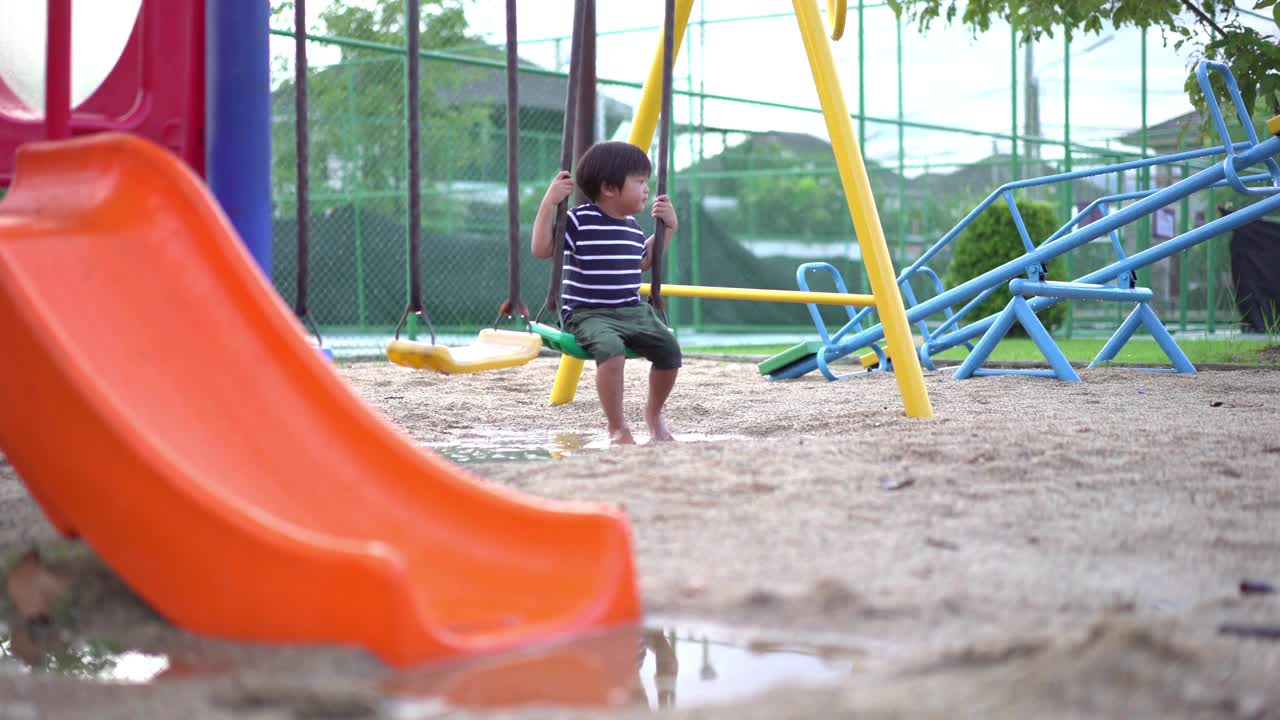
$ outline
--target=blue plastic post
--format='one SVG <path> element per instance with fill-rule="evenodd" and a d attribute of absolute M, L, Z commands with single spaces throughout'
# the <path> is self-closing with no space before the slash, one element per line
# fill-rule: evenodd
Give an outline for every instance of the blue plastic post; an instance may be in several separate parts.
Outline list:
<path fill-rule="evenodd" d="M 269 47 L 269 0 L 208 0 L 206 6 L 206 119 L 207 183 L 266 278 L 271 279 L 271 141 Z"/>

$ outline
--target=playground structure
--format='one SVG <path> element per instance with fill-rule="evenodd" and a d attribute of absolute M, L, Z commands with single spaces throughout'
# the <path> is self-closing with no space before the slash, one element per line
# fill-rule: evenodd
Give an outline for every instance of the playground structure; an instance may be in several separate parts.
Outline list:
<path fill-rule="evenodd" d="M 899 275 L 897 281 L 908 302 L 907 316 L 924 338 L 916 353 L 924 366 L 935 369 L 931 356 L 962 344 L 972 351 L 954 375 L 960 379 L 988 373 L 1030 373 L 1072 381 L 1080 380 L 1034 312 L 1070 298 L 1136 304 L 1133 311 L 1112 336 L 1089 367 L 1111 360 L 1141 325 L 1157 340 L 1177 373 L 1196 371 L 1150 307 L 1151 289 L 1136 287 L 1137 270 L 1280 209 L 1280 117 L 1272 118 L 1266 127 L 1274 136 L 1261 141 L 1250 123 L 1244 123 L 1247 139 L 1233 142 L 1210 81 L 1210 73 L 1220 74 L 1238 116 L 1248 118 L 1235 80 L 1227 66 L 1202 60 L 1196 72 L 1222 145 L 1099 168 L 1013 182 L 997 189 Z M 1046 239 L 1030 238 L 1014 201 L 1013 191 L 1086 177 L 1221 155 L 1226 158 L 1166 188 L 1109 195 L 1096 200 Z M 958 236 L 975 217 L 1000 199 L 1008 204 L 1027 253 L 948 290 L 927 263 Z M 1246 195 L 1265 196 L 1256 203 L 1128 257 L 1116 234 L 1119 228 L 1201 190 L 1227 187 Z M 810 305 L 821 341 L 813 345 L 800 345 L 761 364 L 760 371 L 772 379 L 792 379 L 817 369 L 830 380 L 839 379 L 828 363 L 853 352 L 871 348 L 880 359 L 882 368 L 892 367 L 877 342 L 886 335 L 881 324 L 863 328 L 868 311 L 850 312 L 848 322 L 832 334 Z M 981 370 L 981 365 L 1015 321 L 1021 323 L 1049 362 L 1053 370 Z M 1117 258 L 1112 262 L 1067 284 L 1045 281 L 1047 262 L 1104 236 L 1108 236 Z M 1004 311 L 961 326 L 961 322 L 984 298 L 1007 283 L 1014 296 Z M 928 279 L 938 294 L 919 301 L 909 282 L 917 275 Z M 807 289 L 806 272 L 822 269 L 831 271 L 839 288 L 844 284 L 834 267 L 801 266 L 796 272 L 800 288 Z M 1079 223 L 1097 208 L 1102 218 L 1081 228 Z M 1253 166 L 1261 166 L 1265 172 L 1241 175 Z M 942 316 L 931 328 L 927 319 Z M 1132 203 L 1117 210 L 1112 207 L 1127 202 Z M 953 307 L 968 300 L 958 311 Z"/>
<path fill-rule="evenodd" d="M 516 214 L 518 151 L 515 116 L 519 106 L 516 79 L 518 73 L 514 5 L 508 3 L 506 55 L 507 165 L 509 291 L 492 329 L 482 331 L 475 342 L 456 351 L 439 343 L 422 296 L 420 261 L 421 224 L 420 195 L 415 191 L 408 196 L 409 260 L 408 301 L 386 350 L 390 361 L 410 367 L 456 373 L 497 369 L 524 364 L 533 358 L 536 345 L 496 326 L 502 318 L 522 320 L 547 346 L 563 354 L 549 400 L 553 406 L 570 402 L 574 397 L 587 354 L 563 328 L 538 323 L 542 312 L 550 309 L 560 323 L 559 295 L 566 203 L 560 203 L 552 229 L 553 258 L 547 300 L 532 321 L 519 296 L 519 220 Z M 873 295 L 809 294 L 806 299 L 874 307 L 887 325 L 886 341 L 895 357 L 901 358 L 896 376 L 907 416 L 925 418 L 933 415 L 919 366 L 911 352 L 912 343 L 897 287 L 892 281 L 892 266 L 867 175 L 840 88 L 816 0 L 795 0 L 794 7 L 810 66 L 824 110 L 848 209 L 867 263 Z M 628 142 L 647 149 L 661 119 L 657 158 L 657 194 L 665 194 L 671 123 L 672 65 L 688 23 L 694 0 L 667 0 L 662 33 Z M 595 4 L 579 0 L 574 5 L 572 41 L 559 170 L 571 170 L 580 84 L 593 94 L 594 56 L 585 49 L 587 19 Z M 407 66 L 407 143 L 409 188 L 420 187 L 420 104 L 418 95 L 419 43 L 417 26 L 408 28 Z M 680 296 L 800 302 L 804 294 L 746 288 L 679 286 Z M 646 289 L 651 303 L 661 312 L 662 242 L 653 243 L 653 280 Z M 430 344 L 400 338 L 407 321 L 422 316 L 430 330 Z M 305 177 L 306 101 L 298 100 L 299 177 Z M 297 30 L 297 97 L 305 95 L 307 64 L 305 46 Z M 829 2 L 833 39 L 843 35 L 844 15 Z M 306 184 L 299 191 L 299 230 L 306 227 Z M 305 287 L 305 272 L 300 269 L 299 288 Z M 654 236 L 661 237 L 663 228 L 659 221 Z M 580 77 L 582 65 L 589 64 L 586 74 Z"/>
<path fill-rule="evenodd" d="M 920 366 L 913 351 L 910 330 L 902 310 L 903 304 L 882 229 L 864 162 L 853 130 L 816 0 L 794 0 L 793 6 L 825 118 L 848 209 L 866 265 L 872 296 L 853 301 L 876 309 L 884 324 L 884 337 L 892 356 L 901 358 L 896 376 L 907 416 L 929 418 L 932 413 Z M 660 107 L 670 108 L 670 66 L 686 30 L 694 0 L 679 0 L 675 3 L 673 25 L 665 34 L 668 41 L 655 54 L 628 141 L 642 148 L 650 146 Z M 563 353 L 549 401 L 553 406 L 573 401 L 582 371 L 584 353 Z M 729 299 L 764 299 L 759 290 L 748 288 L 734 289 L 685 287 L 681 290 L 686 297 L 719 297 Z M 832 39 L 842 37 L 844 25 L 843 3 L 828 3 Z M 661 144 L 659 163 L 665 163 L 666 143 Z M 576 39 L 572 63 L 581 62 Z M 655 264 L 661 269 L 660 258 L 655 256 Z M 572 122 L 567 115 L 566 128 Z"/>
<path fill-rule="evenodd" d="M 83 536 L 144 597 L 181 625 L 208 632 L 267 640 L 336 640 L 363 643 L 396 663 L 491 649 L 636 617 L 626 524 L 618 514 L 544 503 L 489 489 L 473 477 L 407 444 L 397 433 L 374 422 L 322 363 L 238 245 L 235 232 L 198 179 L 138 139 L 103 135 L 48 146 L 21 139 L 20 176 L 0 209 L 0 279 L 4 292 L 4 327 L 32 351 L 10 361 L 2 390 L 7 407 L 38 408 L 31 416 L 4 415 L 0 443 L 59 530 Z M 339 638 L 333 620 L 359 606 L 321 603 L 311 615 L 290 605 L 289 583 L 328 584 L 325 568 L 340 561 L 352 563 L 352 584 L 372 584 L 387 592 L 363 599 L 372 604 L 407 603 L 420 610 L 395 616 L 417 631 L 389 635 L 381 616 Z M 528 605 L 506 606 L 434 584 L 440 556 L 457 561 L 456 571 L 480 573 L 477 588 L 518 568 L 556 566 L 583 544 L 599 552 L 579 558 L 594 586 L 563 584 L 552 574 L 529 577 L 521 599 L 546 601 L 547 616 Z M 206 552 L 214 567 L 199 567 L 206 577 L 249 589 L 254 602 L 209 610 L 207 594 L 187 593 L 166 577 L 167 565 Z M 1275 155 L 1275 138 L 1232 145 L 1217 177 L 1192 177 L 1201 188 L 1257 182 L 1262 176 L 1238 177 L 1237 171 Z M 815 2 L 794 3 L 825 104 L 840 101 L 833 78 L 821 70 L 826 44 Z M 367 526 L 344 516 L 351 498 L 297 505 L 297 488 L 324 489 L 340 467 L 351 473 L 332 484 L 371 500 Z M 901 358 L 898 381 L 911 380 L 908 364 L 916 362 L 907 324 L 931 315 L 903 313 L 900 335 L 890 325 L 887 358 Z M 830 299 L 892 312 L 899 289 L 885 254 L 880 273 L 888 291 Z M 837 154 L 846 191 L 858 183 L 858 156 L 844 111 L 829 120 L 849 142 Z M 47 118 L 67 121 L 54 135 L 98 130 L 82 116 L 56 110 L 65 94 L 50 92 Z M 204 330 L 214 360 L 195 361 L 176 339 L 194 323 Z M 512 514 L 546 528 L 545 544 L 536 547 L 500 527 Z M 68 437 L 69 421 L 84 440 L 86 452 L 52 453 L 50 439 Z M 264 558 L 251 568 L 230 568 L 224 547 L 228 534 L 243 554 Z M 1032 310 L 1059 299 L 1042 285 L 1022 285 Z M 91 478 L 116 465 L 121 469 L 90 494 L 67 478 Z M 1076 230 L 1040 246 L 1037 263 L 1066 243 L 1085 242 Z M 1082 283 L 1112 282 L 1138 262 L 1074 284 L 1078 293 L 1093 292 Z M 874 206 L 861 216 L 860 243 L 876 235 Z M 421 531 L 408 517 L 429 519 L 456 534 Z M 1113 232 L 1125 212 L 1158 207 L 1147 197 L 1111 217 Z M 303 462 L 281 455 L 281 447 L 316 451 Z M 1271 197 L 1252 213 L 1236 213 L 1242 223 L 1275 207 Z M 737 288 L 700 288 L 692 293 L 761 293 Z M 407 548 L 425 549 L 434 563 L 424 568 Z M 278 624 L 245 625 L 246 609 Z M 84 270 L 84 283 L 65 283 L 69 266 Z M 240 217 L 231 198 L 218 198 L 233 223 Z M 65 5 L 49 28 L 64 37 Z M 164 310 L 153 327 L 139 305 Z M 489 566 L 472 561 L 480 543 L 487 549 Z M 1113 297 L 1141 304 L 1147 296 L 1137 291 Z M 171 244 L 173 233 L 194 238 L 190 247 Z M 314 437 L 331 437 L 330 450 L 312 447 Z M 37 121 L 19 118 L 12 124 L 29 132 Z M 247 359 L 231 373 L 224 366 L 231 357 Z M 251 174 L 249 162 L 223 177 Z M 212 308 L 209 292 L 232 301 Z M 214 115 L 228 106 L 209 98 L 209 109 Z M 68 45 L 50 40 L 51 59 Z M 926 361 L 939 346 L 921 346 Z M 1227 229 L 1211 223 L 1201 235 Z M 50 62 L 51 76 L 68 65 Z M 238 115 L 226 112 L 224 132 Z M 147 0 L 144 14 L 163 3 Z M 1124 261 L 1157 259 L 1141 253 Z M 814 365 L 837 355 L 824 351 Z M 257 55 L 239 47 L 241 60 Z M 189 117 L 203 128 L 202 112 Z M 151 197 L 166 200 L 158 212 Z M 160 544 L 169 555 L 150 554 Z"/>
<path fill-rule="evenodd" d="M 176 625 L 198 632 L 246 641 L 356 644 L 397 666 L 494 651 L 636 620 L 640 612 L 626 519 L 616 508 L 538 500 L 488 483 L 417 445 L 360 400 L 308 341 L 303 328 L 272 288 L 251 242 L 256 210 L 270 206 L 266 194 L 239 206 L 245 189 L 268 186 L 255 159 L 269 158 L 265 99 L 266 72 L 266 2 L 145 0 L 128 47 L 144 68 L 124 117 L 71 111 L 70 0 L 49 0 L 46 114 L 0 115 L 0 158 L 16 150 L 12 186 L 0 203 L 0 331 L 20 352 L 6 353 L 0 380 L 0 447 L 57 531 L 83 539 L 135 592 Z M 181 158 L 156 144 L 173 124 L 146 125 L 159 94 L 189 86 L 187 76 L 154 72 L 161 66 L 195 68 L 209 63 L 209 97 L 194 92 L 179 104 L 183 130 L 209 147 L 209 179 L 199 177 L 199 141 L 183 145 Z M 166 22 L 181 17 L 194 43 L 151 44 L 179 30 Z M 214 168 L 236 189 L 217 197 Z M 104 86 L 127 96 L 128 80 L 108 77 Z M 195 327 L 201 332 L 198 350 L 182 339 Z M 51 140 L 34 140 L 37 125 Z"/>

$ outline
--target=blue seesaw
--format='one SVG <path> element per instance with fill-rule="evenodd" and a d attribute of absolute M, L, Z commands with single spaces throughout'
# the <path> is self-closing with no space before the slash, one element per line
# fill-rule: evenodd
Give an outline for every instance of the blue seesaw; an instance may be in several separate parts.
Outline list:
<path fill-rule="evenodd" d="M 1007 183 L 998 188 L 900 274 L 897 280 L 907 307 L 907 320 L 915 325 L 923 340 L 917 350 L 923 367 L 936 370 L 931 356 L 962 344 L 971 352 L 954 375 L 961 379 L 984 374 L 1036 374 L 1073 382 L 1080 379 L 1035 313 L 1064 300 L 1097 300 L 1135 304 L 1134 309 L 1090 364 L 1090 368 L 1112 359 L 1140 326 L 1148 331 L 1171 361 L 1173 372 L 1194 373 L 1195 369 L 1151 308 L 1152 290 L 1135 286 L 1136 271 L 1216 236 L 1280 210 L 1280 115 L 1266 123 L 1272 136 L 1260 141 L 1250 122 L 1243 122 L 1248 140 L 1233 143 L 1209 80 L 1210 71 L 1221 74 L 1239 118 L 1249 118 L 1231 70 L 1221 63 L 1201 61 L 1196 74 L 1222 145 Z M 1014 190 L 1221 155 L 1226 158 L 1165 188 L 1109 195 L 1093 202 L 1037 246 L 1031 239 L 1014 201 Z M 1026 253 L 947 291 L 928 263 L 980 214 L 999 199 L 1009 206 Z M 1242 194 L 1266 196 L 1258 202 L 1130 256 L 1125 256 L 1116 230 L 1196 192 L 1226 186 Z M 829 333 L 815 305 L 808 306 L 821 343 L 811 353 L 799 352 L 803 345 L 789 351 L 788 363 L 765 361 L 760 368 L 772 380 L 793 379 L 818 369 L 830 381 L 849 376 L 832 373 L 829 363 L 853 352 L 871 348 L 883 369 L 891 369 L 891 361 L 880 346 L 885 330 L 878 324 L 863 328 L 872 308 L 848 309 L 849 319 L 837 332 Z M 1049 370 L 984 370 L 980 366 L 1016 321 L 1023 326 L 1049 363 Z M 1111 264 L 1069 282 L 1047 282 L 1048 262 L 1107 234 L 1117 257 Z M 959 323 L 993 291 L 1008 285 L 1014 297 L 1002 311 L 961 327 Z M 845 283 L 836 269 L 825 263 L 807 263 L 797 269 L 797 284 L 807 290 L 807 272 L 828 271 L 841 291 Z M 930 282 L 937 294 L 920 302 L 909 281 L 918 274 Z M 1082 228 L 1078 224 L 1096 210 L 1102 217 Z M 1266 171 L 1246 176 L 1242 172 L 1260 164 Z M 932 329 L 927 320 L 941 314 L 941 321 Z M 1132 203 L 1112 213 L 1112 204 Z M 952 307 L 968 300 L 958 311 Z"/>

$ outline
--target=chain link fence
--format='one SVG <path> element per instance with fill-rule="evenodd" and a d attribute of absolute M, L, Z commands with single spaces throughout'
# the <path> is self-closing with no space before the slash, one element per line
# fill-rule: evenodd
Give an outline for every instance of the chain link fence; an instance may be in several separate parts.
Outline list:
<path fill-rule="evenodd" d="M 316 69 L 309 74 L 310 292 L 307 304 L 315 322 L 331 331 L 379 332 L 393 328 L 407 304 L 408 282 L 406 124 L 404 103 L 405 58 L 395 55 L 354 60 Z M 469 329 L 492 320 L 507 291 L 507 263 L 505 106 L 483 92 L 495 70 L 425 59 L 421 136 L 423 155 L 421 266 L 423 299 L 435 323 L 442 328 Z M 279 86 L 273 97 L 273 203 L 275 208 L 273 270 L 277 287 L 285 298 L 295 298 L 297 265 L 295 105 L 291 82 Z M 543 185 L 559 161 L 559 115 L 534 106 L 521 109 L 520 174 L 526 233 Z M 525 297 L 546 292 L 547 278 L 522 241 L 522 279 Z"/>
<path fill-rule="evenodd" d="M 794 289 L 799 263 L 829 262 L 843 273 L 850 292 L 868 292 L 859 250 L 818 109 L 697 92 L 695 67 L 689 61 L 674 100 L 671 191 L 681 217 L 681 235 L 669 256 L 664 282 Z M 387 334 L 408 303 L 405 71 L 404 53 L 332 40 L 310 42 L 308 54 L 337 48 L 341 61 L 310 68 L 310 314 L 326 333 Z M 423 300 L 438 331 L 465 333 L 492 322 L 506 293 L 508 271 L 505 78 L 501 47 L 483 47 L 467 55 L 428 52 L 422 61 L 422 221 L 421 256 Z M 910 263 L 1003 182 L 1131 160 L 1133 151 L 1058 142 L 1003 133 L 879 118 L 863 113 L 857 125 L 887 244 L 898 269 Z M 521 70 L 519 120 L 520 258 L 522 298 L 536 311 L 547 291 L 550 263 L 529 256 L 529 231 L 539 200 L 559 161 L 566 79 L 564 73 L 527 66 Z M 1156 291 L 1154 308 L 1171 329 L 1212 331 L 1235 327 L 1227 238 L 1221 236 L 1143 271 L 1138 281 Z M 276 57 L 273 108 L 274 280 L 283 297 L 294 300 L 297 268 L 295 131 L 292 56 Z M 801 306 L 670 298 L 670 319 L 677 328 L 729 332 L 804 331 L 811 321 Z M 1136 171 L 1020 191 L 1019 196 L 1050 203 L 1064 223 L 1090 202 L 1107 194 L 1167 185 L 1202 167 L 1188 163 L 1168 170 Z M 1214 218 L 1219 200 L 1210 191 L 1120 231 L 1119 240 L 1127 255 Z M 598 134 L 606 139 L 624 139 L 640 92 L 638 84 L 604 80 L 599 83 Z M 1073 303 L 1065 334 L 1108 334 L 1127 310 L 1097 303 Z M 1115 259 L 1115 248 L 1106 237 L 1067 255 L 1068 274 L 1076 278 Z M 965 142 L 990 144 L 988 156 L 969 160 L 954 152 L 917 152 L 911 148 L 956 148 Z M 772 131 L 768 126 L 794 127 L 798 116 L 814 131 Z M 950 253 L 944 251 L 930 266 L 942 276 Z M 921 300 L 934 294 L 934 288 L 912 283 Z M 836 323 L 845 311 L 825 308 L 824 318 Z M 751 118 L 739 125 L 711 122 L 712 118 Z"/>

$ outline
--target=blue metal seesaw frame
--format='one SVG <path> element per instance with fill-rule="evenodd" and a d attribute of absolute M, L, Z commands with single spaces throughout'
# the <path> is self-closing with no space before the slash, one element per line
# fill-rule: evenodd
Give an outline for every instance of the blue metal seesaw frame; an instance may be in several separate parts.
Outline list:
<path fill-rule="evenodd" d="M 1280 209 L 1280 134 L 1260 141 L 1250 122 L 1243 122 L 1248 139 L 1233 144 L 1208 77 L 1211 70 L 1221 74 L 1239 117 L 1249 118 L 1231 70 L 1221 63 L 1202 61 L 1197 68 L 1197 77 L 1223 145 L 1007 183 L 998 188 L 900 274 L 897 280 L 907 307 L 907 320 L 915 324 L 923 340 L 917 351 L 923 366 L 935 370 L 932 355 L 963 344 L 972 351 L 955 374 L 958 379 L 980 374 L 1038 374 L 1076 382 L 1080 379 L 1034 313 L 1067 299 L 1089 299 L 1136 303 L 1135 308 L 1089 366 L 1093 367 L 1114 357 L 1140 325 L 1147 329 L 1170 358 L 1175 373 L 1196 371 L 1150 307 L 1151 290 L 1134 286 L 1137 270 Z M 1225 154 L 1224 159 L 1165 188 L 1109 195 L 1093 202 L 1037 246 L 1030 237 L 1013 199 L 1014 190 Z M 946 291 L 936 272 L 926 265 L 986 208 L 1002 198 L 1009 207 L 1027 253 Z M 1129 257 L 1124 253 L 1116 230 L 1200 190 L 1228 186 L 1241 193 L 1268 197 Z M 828 332 L 815 305 L 808 306 L 823 345 L 817 352 L 770 373 L 770 380 L 794 379 L 817 369 L 830 380 L 840 379 L 829 367 L 830 362 L 861 349 L 872 348 L 884 369 L 891 369 L 880 343 L 885 336 L 882 325 L 863 326 L 873 308 L 849 309 L 849 321 L 833 334 Z M 980 370 L 980 365 L 1016 321 L 1024 325 L 1053 370 Z M 1044 280 L 1048 262 L 1107 234 L 1118 259 L 1069 283 L 1051 283 Z M 962 327 L 958 323 L 990 294 L 1008 283 L 1015 297 L 1004 310 Z M 842 293 L 844 283 L 838 271 L 827 263 L 805 263 L 796 270 L 799 288 L 808 290 L 807 272 L 830 271 Z M 933 284 L 936 295 L 919 302 L 909 281 L 919 273 Z M 1097 208 L 1103 217 L 1080 229 L 1077 225 Z M 1241 170 L 1264 164 L 1266 172 L 1241 176 Z M 926 319 L 943 312 L 943 321 L 931 329 Z M 1112 214 L 1111 204 L 1133 202 Z M 956 312 L 952 306 L 970 300 Z M 981 336 L 976 348 L 971 341 Z"/>

